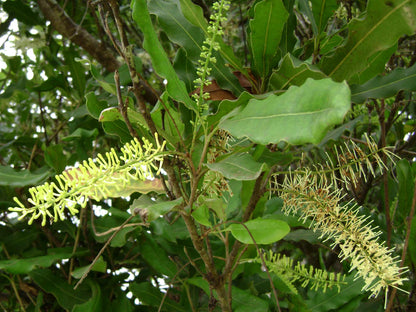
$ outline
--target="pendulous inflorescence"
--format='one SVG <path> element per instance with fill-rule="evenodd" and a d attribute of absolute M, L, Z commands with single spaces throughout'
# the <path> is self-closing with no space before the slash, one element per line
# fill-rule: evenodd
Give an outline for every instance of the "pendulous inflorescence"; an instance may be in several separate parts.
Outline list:
<path fill-rule="evenodd" d="M 371 222 L 368 222 L 368 217 L 360 216 L 358 207 L 350 202 L 342 204 L 343 196 L 340 190 L 334 190 L 332 185 L 328 185 L 325 180 L 317 181 L 316 177 L 311 171 L 305 170 L 303 174 L 287 177 L 282 185 L 284 190 L 281 195 L 283 202 L 283 211 L 287 214 L 299 214 L 304 221 L 312 219 L 310 227 L 315 231 L 320 231 L 323 241 L 332 240 L 332 247 L 339 246 L 341 250 L 340 257 L 342 261 L 349 259 L 351 263 L 350 271 L 357 269 L 356 277 L 362 277 L 365 283 L 363 290 L 371 292 L 370 296 L 376 297 L 383 289 L 387 291 L 389 286 L 398 288 L 406 279 L 402 277 L 402 270 L 399 266 L 397 258 L 392 256 L 392 250 L 385 247 L 378 240 L 380 233 L 370 226 Z"/>
<path fill-rule="evenodd" d="M 399 267 L 397 258 L 392 255 L 393 250 L 386 247 L 379 240 L 380 231 L 376 231 L 367 217 L 359 215 L 359 206 L 352 202 L 345 200 L 346 195 L 342 189 L 348 190 L 356 187 L 361 179 L 366 181 L 368 174 L 374 176 L 387 168 L 380 155 L 385 154 L 389 159 L 393 160 L 394 155 L 386 149 L 379 149 L 376 143 L 366 136 L 367 153 L 353 141 L 335 149 L 336 166 L 330 159 L 325 166 L 312 169 L 306 168 L 287 174 L 283 183 L 279 186 L 280 196 L 283 200 L 283 211 L 287 214 L 299 215 L 304 222 L 311 219 L 310 228 L 321 233 L 320 237 L 325 241 L 332 240 L 332 247 L 339 246 L 341 250 L 339 257 L 342 261 L 349 259 L 351 266 L 350 271 L 357 269 L 356 278 L 362 277 L 365 283 L 363 290 L 371 292 L 370 296 L 376 297 L 384 289 L 387 295 L 388 286 L 398 288 L 407 279 L 403 277 L 404 270 Z"/>
<path fill-rule="evenodd" d="M 116 197 L 117 192 L 122 189 L 133 180 L 145 180 L 153 176 L 154 171 L 159 172 L 163 159 L 163 151 L 165 143 L 160 144 L 156 136 L 156 146 L 143 138 L 143 146 L 136 138 L 121 148 L 121 156 L 113 148 L 103 155 L 99 154 L 94 160 L 90 158 L 75 168 L 71 168 L 56 176 L 54 182 L 47 182 L 42 185 L 30 188 L 28 202 L 33 206 L 25 207 L 17 197 L 13 198 L 19 207 L 9 207 L 10 211 L 18 212 L 20 215 L 19 219 L 30 216 L 28 223 L 31 224 L 35 219 L 42 218 L 42 226 L 46 224 L 47 218 L 53 219 L 54 222 L 64 219 L 64 210 L 67 209 L 73 215 L 78 213 L 78 206 L 85 207 L 89 198 L 99 200 L 111 197 Z M 53 206 L 53 213 L 49 210 Z M 154 162 L 159 162 L 158 167 Z"/>

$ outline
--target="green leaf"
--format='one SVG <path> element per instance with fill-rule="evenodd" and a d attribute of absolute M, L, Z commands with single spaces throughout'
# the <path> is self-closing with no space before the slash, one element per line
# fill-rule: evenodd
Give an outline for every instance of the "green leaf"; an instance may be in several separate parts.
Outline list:
<path fill-rule="evenodd" d="M 167 90 L 172 98 L 185 104 L 185 106 L 192 110 L 197 111 L 196 105 L 189 96 L 184 83 L 180 81 L 162 46 L 154 29 L 147 7 L 147 0 L 133 0 L 132 2 L 133 18 L 143 33 L 145 39 L 143 46 L 150 56 L 155 70 L 159 75 L 167 80 Z"/>
<path fill-rule="evenodd" d="M 118 120 L 114 120 L 116 121 L 108 122 L 103 122 L 102 124 L 104 131 L 108 134 L 115 135 L 119 137 L 123 143 L 128 142 L 132 140 L 132 137 L 124 121 Z"/>
<path fill-rule="evenodd" d="M 17 187 L 23 187 L 31 185 L 35 185 L 39 184 L 51 176 L 52 172 L 49 167 L 43 167 L 33 172 L 28 171 L 30 170 L 17 171 L 10 167 L 6 166 L 0 166 L 0 185 L 4 186 Z"/>
<path fill-rule="evenodd" d="M 91 64 L 90 69 L 90 71 L 93 77 L 100 85 L 104 90 L 114 95 L 116 95 L 116 90 L 115 83 L 106 81 L 104 77 L 99 73 L 99 71 L 96 67 Z"/>
<path fill-rule="evenodd" d="M 110 107 L 102 110 L 98 119 L 101 122 L 107 122 L 116 120 L 120 120 L 124 121 L 124 118 L 122 116 L 118 107 Z M 147 128 L 147 124 L 142 114 L 130 108 L 127 108 L 127 113 L 129 120 L 132 124 L 137 124 Z"/>
<path fill-rule="evenodd" d="M 192 213 L 192 217 L 199 223 L 205 226 L 210 227 L 211 227 L 212 224 L 211 224 L 209 216 L 209 209 L 207 205 L 203 204 L 201 205 L 196 207 L 196 208 Z"/>
<path fill-rule="evenodd" d="M 411 222 L 411 230 L 408 247 L 408 254 L 413 264 L 416 265 L 416 216 L 414 216 Z"/>
<path fill-rule="evenodd" d="M 253 295 L 247 290 L 243 290 L 232 285 L 232 307 L 234 312 L 260 312 L 269 311 L 269 303 L 265 300 Z"/>
<path fill-rule="evenodd" d="M 218 110 L 215 114 L 211 115 L 208 116 L 208 124 L 211 126 L 215 125 L 225 116 L 234 110 L 234 109 L 238 107 L 242 107 L 246 105 L 250 99 L 259 97 L 259 95 L 253 95 L 247 92 L 244 92 L 240 94 L 240 96 L 235 100 L 224 100 L 220 102 Z"/>
<path fill-rule="evenodd" d="M 396 42 L 391 48 L 378 52 L 374 54 L 370 57 L 366 67 L 359 73 L 355 75 L 348 79 L 349 85 L 356 84 L 363 84 L 375 76 L 384 72 L 386 67 L 386 64 L 397 49 L 398 46 Z"/>
<path fill-rule="evenodd" d="M 336 0 L 311 0 L 313 17 L 314 17 L 314 21 L 316 24 L 318 34 L 322 33 L 325 29 L 328 21 L 331 16 L 333 16 L 338 7 L 337 2 Z"/>
<path fill-rule="evenodd" d="M 155 307 L 159 307 L 161 304 L 164 296 L 158 288 L 154 287 L 151 283 L 147 282 L 141 283 L 134 283 L 130 284 L 129 289 L 133 294 L 137 298 L 146 305 Z M 182 311 L 187 312 L 188 310 L 171 299 L 168 296 L 163 302 L 161 311 Z"/>
<path fill-rule="evenodd" d="M 69 259 L 73 256 L 72 252 L 58 248 L 56 249 L 51 249 L 48 251 L 48 255 L 41 256 L 30 258 L 4 260 L 0 261 L 0 269 L 13 274 L 26 274 L 32 271 L 37 268 L 45 268 L 50 266 L 57 261 L 63 259 Z"/>
<path fill-rule="evenodd" d="M 88 279 L 88 283 L 91 288 L 92 292 L 90 299 L 86 302 L 82 304 L 79 304 L 75 305 L 71 312 L 90 312 L 103 311 L 102 303 L 101 298 L 101 290 L 99 284 Z"/>
<path fill-rule="evenodd" d="M 351 87 L 352 101 L 356 103 L 362 103 L 369 98 L 387 98 L 396 95 L 401 90 L 416 91 L 416 64 L 409 68 L 397 68 L 387 75 L 383 76 L 378 76 L 361 85 L 352 85 Z"/>
<path fill-rule="evenodd" d="M 108 107 L 107 102 L 98 100 L 97 97 L 94 92 L 90 92 L 85 95 L 87 109 L 90 115 L 96 119 L 98 119 L 102 111 Z"/>
<path fill-rule="evenodd" d="M 74 132 L 67 136 L 63 138 L 64 141 L 68 141 L 75 140 L 90 138 L 94 139 L 98 134 L 98 129 L 95 129 L 89 130 L 81 128 L 77 128 Z"/>
<path fill-rule="evenodd" d="M 350 107 L 350 91 L 346 83 L 336 83 L 329 79 L 315 80 L 309 79 L 300 87 L 293 86 L 282 96 L 271 95 L 264 100 L 251 99 L 246 107 L 234 116 L 222 122 L 219 126 L 238 138 L 247 137 L 254 142 L 266 145 L 270 143 L 277 143 L 283 140 L 291 144 L 319 143 L 329 129 L 335 125 L 342 122 Z"/>
<path fill-rule="evenodd" d="M 105 243 L 118 227 L 124 222 L 126 218 L 122 217 L 118 217 L 107 215 L 106 216 L 98 218 L 92 222 L 96 223 L 95 224 L 95 231 L 98 233 L 102 233 L 110 231 L 108 234 L 98 236 L 94 235 L 95 240 L 100 243 Z M 122 229 L 115 235 L 110 244 L 111 247 L 123 247 L 127 242 L 127 235 L 131 232 L 136 231 L 137 227 L 130 226 L 132 227 L 126 227 Z M 116 214 L 114 212 L 115 208 L 112 208 L 113 210 L 112 214 Z"/>
<path fill-rule="evenodd" d="M 326 78 L 327 76 L 319 70 L 316 66 L 308 64 L 299 60 L 288 53 L 283 59 L 279 67 L 279 69 L 272 74 L 269 83 L 273 90 L 283 90 L 293 85 L 298 86 L 302 85 L 307 79 L 307 78 L 311 78 L 317 80 Z"/>
<path fill-rule="evenodd" d="M 47 269 L 41 269 L 30 272 L 29 275 L 36 284 L 40 286 L 43 290 L 54 295 L 61 307 L 65 309 L 70 310 L 76 305 L 82 304 L 88 301 L 90 297 L 91 292 L 86 284 L 81 284 L 81 286 L 75 290 L 73 288 L 74 286 L 69 284 L 66 280 L 61 279 L 57 273 Z"/>
<path fill-rule="evenodd" d="M 256 244 L 270 244 L 275 242 L 281 239 L 289 233 L 290 229 L 287 223 L 280 220 L 256 218 L 258 219 L 251 220 L 244 223 L 245 226 L 238 224 L 231 224 L 227 229 L 231 231 L 232 234 L 236 239 L 245 244 L 253 244 L 253 238 Z"/>
<path fill-rule="evenodd" d="M 309 298 L 306 302 L 308 307 L 314 312 L 338 311 L 338 309 L 349 302 L 353 300 L 357 297 L 363 295 L 361 290 L 364 284 L 361 279 L 355 280 L 353 274 L 344 279 L 348 284 L 343 286 L 342 284 L 340 293 L 336 288 L 329 289 L 324 293 L 321 291 L 308 290 L 308 296 Z"/>
<path fill-rule="evenodd" d="M 372 0 L 368 0 L 366 19 L 353 19 L 349 24 L 348 29 L 349 33 L 347 41 L 344 45 L 337 49 L 334 54 L 323 59 L 320 66 L 323 72 L 337 81 L 347 80 L 355 74 L 362 72 L 368 65 L 369 60 L 372 55 L 380 51 L 388 49 L 394 45 L 401 36 L 413 34 L 416 27 L 416 2 L 409 0 L 392 0 L 388 1 Z"/>
<path fill-rule="evenodd" d="M 281 55 L 285 55 L 288 53 L 292 52 L 296 44 L 297 40 L 295 36 L 295 30 L 297 26 L 297 19 L 295 11 L 293 8 L 295 0 L 283 0 L 284 4 L 287 11 L 289 15 L 283 29 L 279 47 L 280 47 Z"/>
<path fill-rule="evenodd" d="M 90 265 L 85 266 L 74 269 L 71 274 L 74 278 L 79 279 L 88 271 L 91 270 L 92 271 L 104 273 L 106 272 L 107 264 L 103 259 L 103 258 L 101 255 L 99 258 L 94 264 L 90 270 L 89 267 L 90 269 Z"/>
<path fill-rule="evenodd" d="M 186 54 L 185 50 L 183 48 L 179 48 L 176 54 L 174 61 L 174 65 L 173 65 L 176 72 L 181 81 L 185 82 L 186 86 L 188 92 L 192 92 L 194 89 L 194 80 L 198 78 L 194 64 L 190 61 Z"/>
<path fill-rule="evenodd" d="M 83 98 L 85 92 L 86 82 L 86 75 L 84 67 L 78 62 L 75 60 L 75 56 L 72 53 L 68 52 L 64 52 L 65 62 L 69 68 L 70 73 L 72 78 L 72 84 L 73 84 L 81 99 Z"/>
<path fill-rule="evenodd" d="M 396 163 L 396 171 L 398 183 L 398 202 L 397 206 L 396 217 L 400 224 L 407 221 L 405 220 L 409 215 L 413 200 L 415 177 L 412 171 L 412 167 L 407 159 L 402 159 Z"/>
<path fill-rule="evenodd" d="M 68 89 L 68 85 L 66 79 L 66 77 L 62 75 L 57 75 L 59 76 L 54 76 L 50 77 L 45 81 L 43 81 L 40 85 L 29 88 L 33 91 L 43 92 L 52 90 L 58 88 L 63 89 L 61 90 L 66 90 Z"/>
<path fill-rule="evenodd" d="M 260 175 L 263 170 L 263 164 L 256 162 L 250 154 L 246 153 L 240 154 L 234 154 L 230 156 L 215 163 L 205 164 L 208 168 L 214 171 L 220 172 L 225 177 L 229 179 L 242 180 L 254 180 Z"/>
<path fill-rule="evenodd" d="M 169 212 L 174 208 L 179 205 L 183 202 L 183 198 L 179 198 L 175 200 L 169 201 L 161 201 L 157 202 L 153 200 L 147 195 L 143 195 L 136 199 L 135 199 L 130 207 L 130 211 L 134 211 L 137 209 L 141 210 L 141 215 L 147 215 L 146 221 L 150 222 Z"/>
<path fill-rule="evenodd" d="M 281 0 L 262 0 L 255 5 L 254 10 L 254 16 L 249 23 L 249 40 L 253 63 L 252 68 L 261 78 L 265 79 L 270 73 L 274 65 L 272 62 L 273 58 L 277 52 L 285 23 L 289 15 L 286 10 Z"/>
<path fill-rule="evenodd" d="M 43 146 L 43 147 L 45 154 L 44 153 L 45 161 L 46 163 L 58 173 L 62 172 L 65 169 L 67 162 L 66 158 L 63 152 L 63 145 L 61 144 L 55 144 L 57 145 Z"/>
<path fill-rule="evenodd" d="M 208 35 L 208 23 L 203 15 L 203 11 L 201 7 L 195 4 L 190 0 L 179 0 L 181 9 L 184 16 L 194 25 L 198 27 L 203 30 L 205 37 Z M 233 51 L 232 47 L 225 44 L 222 38 L 217 38 L 220 45 L 219 53 L 234 70 L 241 72 L 244 76 L 249 77 L 247 71 L 241 62 L 239 58 L 236 57 Z"/>
<path fill-rule="evenodd" d="M 140 243 L 140 251 L 141 255 L 149 265 L 151 267 L 159 274 L 163 274 L 167 276 L 172 277 L 176 274 L 178 269 L 174 263 L 169 258 L 167 254 L 163 248 L 155 241 L 153 237 L 146 233 Z"/>
<path fill-rule="evenodd" d="M 163 1 L 148 1 L 149 12 L 157 17 L 161 26 L 171 41 L 183 47 L 186 52 L 188 58 L 195 63 L 200 59 L 204 38 L 204 33 L 202 29 L 193 25 L 185 18 L 180 10 L 179 0 L 167 0 Z M 212 68 L 212 75 L 216 80 L 220 86 L 231 91 L 233 94 L 238 95 L 241 93 L 242 89 L 237 78 L 236 77 L 225 64 L 219 53 L 215 52 L 214 55 L 216 59 L 216 62 L 209 63 Z"/>
<path fill-rule="evenodd" d="M 33 11 L 31 7 L 24 2 L 20 0 L 9 0 L 2 3 L 2 7 L 4 11 L 8 13 L 8 15 L 12 17 L 29 26 L 41 24 L 41 20 L 40 16 Z"/>

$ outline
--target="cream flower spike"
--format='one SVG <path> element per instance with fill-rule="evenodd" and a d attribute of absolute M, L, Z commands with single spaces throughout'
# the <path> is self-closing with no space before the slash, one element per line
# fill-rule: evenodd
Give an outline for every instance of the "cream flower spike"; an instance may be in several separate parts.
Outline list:
<path fill-rule="evenodd" d="M 340 257 L 342 261 L 350 259 L 351 267 L 350 271 L 357 269 L 356 278 L 362 277 L 365 283 L 362 291 L 371 291 L 370 297 L 377 297 L 381 291 L 385 289 L 386 295 L 389 286 L 397 288 L 407 279 L 401 276 L 406 270 L 399 267 L 397 257 L 392 256 L 393 250 L 385 248 L 378 240 L 380 233 L 370 226 L 368 218 L 358 215 L 358 206 L 349 204 L 340 204 L 344 196 L 339 189 L 325 179 L 321 179 L 312 171 L 305 169 L 303 174 L 288 175 L 283 183 L 281 197 L 283 201 L 283 211 L 287 214 L 294 214 L 299 213 L 304 222 L 308 219 L 312 220 L 310 227 L 314 230 L 322 233 L 320 237 L 325 241 L 333 239 L 332 247 L 338 245 L 341 250 Z"/>
<path fill-rule="evenodd" d="M 136 138 L 121 148 L 121 155 L 117 154 L 113 148 L 104 155 L 98 154 L 94 160 L 90 158 L 75 168 L 69 169 L 60 174 L 55 176 L 55 182 L 47 182 L 42 185 L 29 188 L 30 197 L 28 201 L 32 206 L 27 208 L 15 196 L 14 200 L 19 205 L 8 210 L 20 213 L 19 221 L 26 216 L 31 216 L 28 222 L 30 225 L 35 219 L 42 218 L 42 226 L 46 225 L 47 218 L 53 219 L 53 222 L 64 219 L 64 210 L 68 209 L 73 216 L 78 212 L 78 205 L 85 208 L 88 198 L 99 200 L 111 197 L 117 197 L 117 192 L 121 190 L 132 180 L 145 180 L 152 176 L 155 169 L 159 173 L 163 161 L 165 141 L 161 145 L 156 134 L 156 146 L 143 138 L 143 146 Z M 53 213 L 48 209 L 53 206 Z M 159 166 L 154 165 L 157 160 Z"/>

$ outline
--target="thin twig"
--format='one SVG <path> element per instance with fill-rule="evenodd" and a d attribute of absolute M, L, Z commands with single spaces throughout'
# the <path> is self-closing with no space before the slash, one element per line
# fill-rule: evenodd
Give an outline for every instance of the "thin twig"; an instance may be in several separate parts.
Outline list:
<path fill-rule="evenodd" d="M 118 227 L 116 231 L 112 234 L 105 244 L 101 249 L 92 262 L 87 269 L 83 274 L 81 278 L 77 283 L 74 288 L 75 290 L 80 285 L 87 276 L 90 271 L 95 264 L 106 248 L 111 242 L 113 238 L 117 235 L 120 230 L 124 228 L 129 221 L 135 217 L 135 215 L 131 215 L 128 219 L 124 221 L 122 225 Z"/>

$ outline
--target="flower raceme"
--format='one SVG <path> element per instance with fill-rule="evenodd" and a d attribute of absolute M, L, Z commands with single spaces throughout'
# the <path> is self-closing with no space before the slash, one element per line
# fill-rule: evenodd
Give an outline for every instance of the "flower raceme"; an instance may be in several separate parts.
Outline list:
<path fill-rule="evenodd" d="M 14 200 L 19 205 L 8 209 L 21 214 L 19 220 L 31 214 L 28 224 L 31 224 L 35 219 L 42 218 L 42 225 L 45 225 L 48 217 L 55 222 L 64 219 L 64 210 L 68 209 L 72 215 L 78 213 L 78 205 L 85 208 L 88 198 L 99 200 L 111 197 L 117 197 L 121 190 L 133 180 L 145 180 L 153 177 L 153 170 L 159 173 L 163 159 L 163 151 L 165 143 L 160 144 L 156 136 L 156 146 L 143 138 L 143 146 L 136 138 L 121 148 L 121 156 L 113 148 L 104 155 L 98 154 L 94 160 L 90 158 L 77 167 L 65 171 L 61 174 L 55 176 L 56 182 L 47 182 L 42 185 L 30 188 L 29 192 L 31 196 L 28 201 L 32 206 L 27 208 L 15 196 Z M 53 213 L 48 209 L 53 206 Z M 154 162 L 160 162 L 157 167 Z"/>
<path fill-rule="evenodd" d="M 338 245 L 341 250 L 340 257 L 342 261 L 350 258 L 351 264 L 350 271 L 357 269 L 356 278 L 362 277 L 365 283 L 362 291 L 371 291 L 370 296 L 376 297 L 383 289 L 387 292 L 389 286 L 397 288 L 407 279 L 402 277 L 403 271 L 398 265 L 398 260 L 391 255 L 392 251 L 388 249 L 378 242 L 379 232 L 375 232 L 367 218 L 358 215 L 358 207 L 350 203 L 341 204 L 343 197 L 341 190 L 337 189 L 325 179 L 319 179 L 312 171 L 305 169 L 302 175 L 299 171 L 296 175 L 288 175 L 282 185 L 283 211 L 287 214 L 300 214 L 304 222 L 308 219 L 312 219 L 311 228 L 315 231 L 320 231 L 324 241 L 333 240 L 333 246 Z"/>

